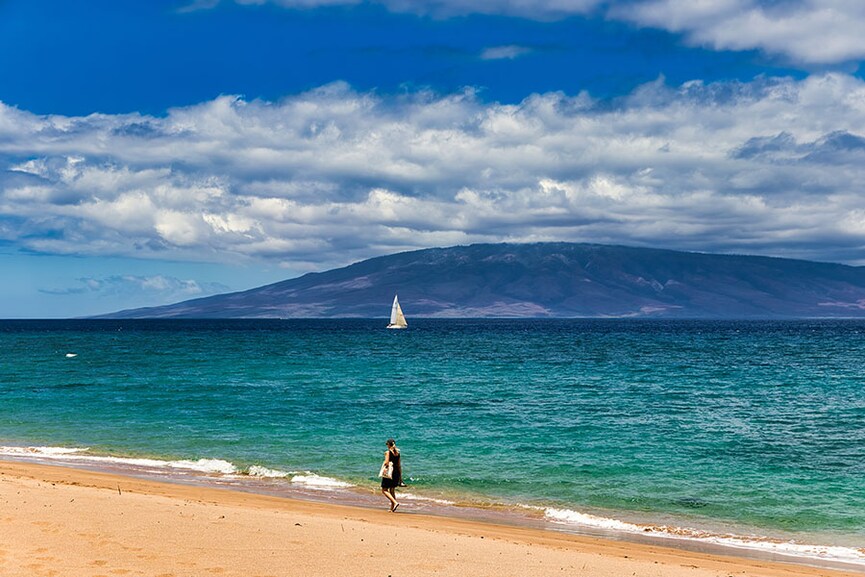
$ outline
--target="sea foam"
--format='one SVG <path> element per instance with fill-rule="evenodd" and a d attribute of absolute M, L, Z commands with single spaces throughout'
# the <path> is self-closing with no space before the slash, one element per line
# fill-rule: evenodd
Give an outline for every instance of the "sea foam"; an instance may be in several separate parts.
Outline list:
<path fill-rule="evenodd" d="M 348 488 L 354 486 L 350 483 L 338 480 L 330 477 L 320 476 L 309 472 L 308 473 L 295 475 L 291 478 L 291 482 L 297 484 L 316 489 L 327 489 Z"/>
<path fill-rule="evenodd" d="M 229 461 L 218 459 L 197 459 L 165 460 L 146 458 L 106 456 L 89 454 L 87 448 L 54 447 L 34 446 L 28 447 L 0 446 L 0 456 L 6 456 L 36 460 L 109 466 L 122 466 L 156 472 L 163 471 L 186 472 L 196 474 L 221 475 L 237 478 L 245 476 L 267 479 L 286 479 L 293 484 L 319 490 L 329 490 L 349 488 L 355 486 L 350 483 L 333 478 L 319 475 L 309 471 L 285 471 L 260 465 L 253 465 L 244 470 Z"/>
<path fill-rule="evenodd" d="M 631 523 L 615 519 L 602 517 L 567 509 L 545 508 L 545 518 L 554 523 L 573 526 L 606 530 L 613 532 L 647 535 L 662 538 L 692 540 L 727 547 L 760 551 L 802 558 L 828 560 L 865 565 L 865 550 L 850 547 L 813 545 L 756 536 L 747 536 L 714 533 L 685 527 Z"/>
<path fill-rule="evenodd" d="M 543 510 L 545 520 L 558 525 L 602 530 L 618 533 L 646 535 L 659 538 L 689 540 L 733 548 L 760 551 L 781 555 L 865 565 L 865 550 L 850 547 L 814 545 L 762 537 L 715 533 L 684 527 L 633 523 L 562 508 L 528 506 L 524 508 Z M 142 470 L 225 476 L 235 478 L 246 476 L 267 479 L 284 479 L 295 485 L 314 490 L 336 490 L 354 487 L 351 483 L 309 472 L 285 471 L 254 464 L 244 471 L 229 461 L 218 459 L 188 459 L 172 460 L 94 455 L 89 453 L 86 447 L 22 446 L 0 446 L 0 456 L 37 461 L 128 467 Z M 409 501 L 428 502 L 452 507 L 456 502 L 404 492 L 399 497 Z"/>
<path fill-rule="evenodd" d="M 439 505 L 451 506 L 458 505 L 456 501 L 442 499 L 418 495 L 406 492 L 401 492 L 398 497 L 402 500 L 416 501 L 433 503 Z"/>
<path fill-rule="evenodd" d="M 163 460 L 147 458 L 121 457 L 96 455 L 88 454 L 86 448 L 48 447 L 28 447 L 0 446 L 0 455 L 52 461 L 125 466 L 146 469 L 161 470 L 159 469 L 182 470 L 199 473 L 218 474 L 231 474 L 237 472 L 237 468 L 230 462 L 218 459 L 176 460 Z"/>
<path fill-rule="evenodd" d="M 47 457 L 64 456 L 87 451 L 87 448 L 51 447 L 36 446 L 30 447 L 4 446 L 0 446 L 0 455 L 11 456 L 42 456 Z"/>
<path fill-rule="evenodd" d="M 253 477 L 268 478 L 283 478 L 291 476 L 294 473 L 266 467 L 258 465 L 252 465 L 247 469 L 246 474 Z"/>

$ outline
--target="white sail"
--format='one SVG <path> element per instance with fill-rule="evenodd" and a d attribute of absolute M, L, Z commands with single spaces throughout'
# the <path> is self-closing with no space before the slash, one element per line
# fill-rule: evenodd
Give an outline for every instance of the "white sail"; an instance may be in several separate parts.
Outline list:
<path fill-rule="evenodd" d="M 403 329 L 408 327 L 407 322 L 400 306 L 397 295 L 395 295 L 392 306 L 390 322 L 386 328 L 393 329 Z"/>

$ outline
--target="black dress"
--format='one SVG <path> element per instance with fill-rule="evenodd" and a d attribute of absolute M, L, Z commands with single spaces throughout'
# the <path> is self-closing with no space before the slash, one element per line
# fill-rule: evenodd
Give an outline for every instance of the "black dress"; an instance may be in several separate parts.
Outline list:
<path fill-rule="evenodd" d="M 400 454 L 391 452 L 390 455 L 390 461 L 393 465 L 393 472 L 391 480 L 383 476 L 381 480 L 381 488 L 388 489 L 398 487 L 401 482 L 401 471 Z"/>

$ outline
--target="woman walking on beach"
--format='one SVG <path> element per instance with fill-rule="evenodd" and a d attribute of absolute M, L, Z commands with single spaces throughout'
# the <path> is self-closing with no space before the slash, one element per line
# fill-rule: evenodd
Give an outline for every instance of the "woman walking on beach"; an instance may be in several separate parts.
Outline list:
<path fill-rule="evenodd" d="M 392 473 L 390 479 L 386 476 L 382 476 L 381 481 L 381 489 L 382 493 L 390 502 L 390 511 L 395 512 L 400 505 L 395 496 L 395 488 L 401 485 L 402 478 L 401 461 L 400 452 L 395 443 L 394 439 L 389 439 L 385 442 L 388 448 L 384 454 L 384 462 L 382 468 L 383 471 L 387 471 L 392 463 Z"/>

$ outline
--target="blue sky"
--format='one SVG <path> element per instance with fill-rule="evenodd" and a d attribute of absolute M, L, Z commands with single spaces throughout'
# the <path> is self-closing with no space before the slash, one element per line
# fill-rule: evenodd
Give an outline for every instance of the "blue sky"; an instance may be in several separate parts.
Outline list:
<path fill-rule="evenodd" d="M 865 6 L 849 0 L 714 0 L 455 0 L 363 2 L 352 0 L 85 2 L 5 0 L 0 9 L 0 317 L 67 317 L 159 304 L 259 285 L 396 251 L 479 242 L 562 240 L 770 255 L 865 264 L 865 84 L 860 66 L 865 54 Z"/>

